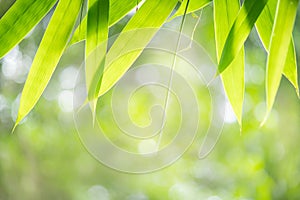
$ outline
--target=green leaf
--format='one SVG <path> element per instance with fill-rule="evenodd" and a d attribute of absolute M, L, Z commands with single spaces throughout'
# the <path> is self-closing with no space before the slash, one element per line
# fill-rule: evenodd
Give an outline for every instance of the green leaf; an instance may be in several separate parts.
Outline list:
<path fill-rule="evenodd" d="M 273 27 L 276 10 L 277 4 L 277 0 L 269 0 L 268 4 L 267 5 L 256 22 L 256 28 L 262 42 L 267 52 L 269 52 L 270 39 L 272 34 L 272 27 Z M 290 44 L 288 48 L 288 52 L 283 71 L 283 73 L 295 88 L 298 95 L 299 96 L 298 78 L 297 75 L 297 66 L 295 49 L 294 44 L 293 38 L 291 35 L 291 39 Z"/>
<path fill-rule="evenodd" d="M 278 2 L 272 34 L 271 38 L 268 58 L 267 62 L 266 83 L 266 88 L 267 110 L 265 121 L 272 108 L 280 83 L 282 72 L 283 71 L 289 49 L 289 46 L 291 42 L 291 37 L 294 25 L 299 0 L 279 0 Z"/>
<path fill-rule="evenodd" d="M 10 0 L 2 1 L 0 0 L 0 18 L 5 14 L 10 7 L 14 4 L 16 0 Z"/>
<path fill-rule="evenodd" d="M 1 46 L 0 51 L 0 59 L 3 57 L 25 37 L 35 26 L 49 11 L 53 7 L 57 0 L 18 0 L 9 9 L 0 20 L 0 42 Z"/>
<path fill-rule="evenodd" d="M 212 0 L 190 0 L 188 8 L 186 13 L 188 14 L 196 11 L 201 9 L 209 4 Z M 180 7 L 179 8 L 176 12 L 170 19 L 171 20 L 179 16 L 180 16 L 184 15 L 185 9 L 185 7 L 187 0 L 183 0 L 183 2 L 182 2 Z"/>
<path fill-rule="evenodd" d="M 92 4 L 92 1 L 89 1 L 89 6 L 87 22 L 87 27 L 86 50 L 86 66 L 85 70 L 86 74 L 86 80 L 88 95 L 88 100 L 95 99 L 93 106 L 93 111 L 95 111 L 97 103 L 97 98 L 101 85 L 103 72 L 105 64 L 105 57 L 107 49 L 107 43 L 108 35 L 109 27 L 108 29 L 109 11 L 109 0 L 98 0 Z"/>
<path fill-rule="evenodd" d="M 111 27 L 112 26 L 120 20 L 130 12 L 136 5 L 136 1 L 130 0 L 111 0 L 110 2 L 109 27 Z M 69 45 L 71 45 L 79 42 L 83 40 L 85 40 L 86 36 L 87 26 L 87 17 L 84 17 L 81 23 L 77 29 L 75 31 L 71 41 Z M 96 0 L 92 0 L 90 9 L 95 6 L 96 8 L 96 3 L 95 5 Z M 138 4 L 140 1 L 142 0 L 138 0 Z"/>
<path fill-rule="evenodd" d="M 297 63 L 296 54 L 293 37 L 291 37 L 291 39 L 290 44 L 288 48 L 288 53 L 285 62 L 284 68 L 282 73 L 290 82 L 294 87 L 296 91 L 298 97 L 300 98 L 299 88 L 298 81 Z"/>
<path fill-rule="evenodd" d="M 107 64 L 104 70 L 103 78 L 100 90 L 98 96 L 102 95 L 110 89 L 123 75 L 130 67 L 139 56 L 158 30 L 163 24 L 171 13 L 175 7 L 178 1 L 176 0 L 153 0 L 149 1 L 146 1 L 128 23 L 123 30 L 121 34 L 117 39 L 107 54 L 106 60 Z M 133 52 L 132 49 L 137 49 Z M 129 53 L 127 52 L 132 51 Z"/>
<path fill-rule="evenodd" d="M 21 96 L 20 105 L 16 122 L 15 126 L 30 112 L 42 94 L 48 83 L 58 63 L 61 56 L 65 49 L 71 34 L 77 18 L 81 6 L 82 0 L 60 0 L 52 17 L 47 28 L 38 50 L 34 59 L 29 73 Z"/>
<path fill-rule="evenodd" d="M 250 33 L 253 26 L 268 1 L 269 0 L 245 0 L 242 7 L 239 12 L 237 17 L 227 37 L 226 42 L 223 49 L 218 68 L 219 74 L 225 70 L 238 54 L 243 45 L 247 38 Z M 226 1 L 229 2 L 231 1 Z"/>
<path fill-rule="evenodd" d="M 221 74 L 222 80 L 226 94 L 235 114 L 236 117 L 240 125 L 242 124 L 242 110 L 244 98 L 244 48 L 240 48 L 239 52 L 235 58 L 223 73 Z M 214 15 L 215 31 L 216 43 L 217 57 L 218 61 L 219 61 L 226 39 L 232 25 L 238 14 L 240 6 L 239 0 L 233 0 L 229 1 L 225 0 L 214 0 Z"/>

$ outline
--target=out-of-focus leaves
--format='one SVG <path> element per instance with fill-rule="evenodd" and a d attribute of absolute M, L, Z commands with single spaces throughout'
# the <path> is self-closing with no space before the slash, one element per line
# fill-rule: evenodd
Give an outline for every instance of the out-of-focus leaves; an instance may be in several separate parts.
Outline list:
<path fill-rule="evenodd" d="M 238 54 L 243 45 L 251 31 L 251 30 L 260 14 L 264 8 L 268 1 L 269 0 L 245 0 L 242 7 L 239 12 L 233 25 L 232 26 L 230 31 L 227 37 L 226 42 L 223 49 L 218 68 L 219 74 L 225 70 Z M 230 1 L 226 1 L 227 3 Z"/>
<path fill-rule="evenodd" d="M 118 22 L 121 19 L 136 6 L 136 1 L 130 0 L 121 0 L 123 1 L 117 0 L 110 0 L 110 6 L 109 11 L 110 9 L 109 18 L 109 26 L 111 26 Z M 69 44 L 70 45 L 77 43 L 83 40 L 85 40 L 86 36 L 87 26 L 87 17 L 84 17 L 81 23 L 77 29 L 76 29 L 72 38 Z M 96 3 L 95 5 L 96 0 L 92 0 L 90 9 L 94 9 L 94 5 L 96 8 Z M 142 0 L 138 0 L 138 4 L 140 1 Z"/>
<path fill-rule="evenodd" d="M 271 39 L 272 31 L 272 27 L 273 27 L 276 10 L 277 4 L 277 0 L 269 0 L 268 4 L 267 5 L 256 22 L 256 28 L 262 42 L 266 51 L 269 51 L 270 39 Z M 298 78 L 297 73 L 297 69 L 296 54 L 293 39 L 291 35 L 291 39 L 290 44 L 288 48 L 288 52 L 285 63 L 283 71 L 283 73 L 295 88 L 298 95 L 299 96 Z"/>
<path fill-rule="evenodd" d="M 282 72 L 284 68 L 286 61 L 287 55 L 289 50 L 289 46 L 291 43 L 291 38 L 298 6 L 299 0 L 279 0 L 278 2 L 276 14 L 271 38 L 268 58 L 267 62 L 266 83 L 266 88 L 267 110 L 265 121 L 272 108 L 280 83 Z"/>
<path fill-rule="evenodd" d="M 104 70 L 103 78 L 100 90 L 98 96 L 102 95 L 110 89 L 123 75 L 130 67 L 139 56 L 158 30 L 163 24 L 175 7 L 177 3 L 177 0 L 154 0 L 150 1 L 146 1 L 142 6 L 127 24 L 109 51 L 107 55 L 106 62 L 106 66 Z M 132 49 L 136 49 L 136 51 L 132 51 Z M 131 51 L 130 53 L 127 51 Z"/>
<path fill-rule="evenodd" d="M 48 12 L 54 5 L 58 0 L 19 0 L 21 1 L 16 1 L 4 15 L 0 20 L 0 42 L 1 46 L 0 51 L 0 59 L 3 57 L 25 37 L 34 27 Z"/>
<path fill-rule="evenodd" d="M 93 106 L 93 111 L 95 111 L 97 102 L 96 98 L 99 92 L 102 80 L 103 71 L 105 64 L 105 59 L 107 48 L 108 31 L 109 9 L 109 0 L 98 0 L 93 4 L 90 3 L 93 1 L 89 1 L 89 8 L 88 13 L 87 24 L 86 53 L 85 51 L 86 57 L 86 82 L 88 94 L 88 99 L 91 100 L 95 99 Z"/>
<path fill-rule="evenodd" d="M 245 49 L 241 48 L 238 54 L 232 62 L 222 74 L 221 73 L 223 83 L 227 96 L 232 107 L 236 117 L 240 125 L 242 124 L 242 111 L 244 96 L 244 50 Z M 229 1 L 225 0 L 214 0 L 214 18 L 215 28 L 216 46 L 218 62 L 220 60 L 220 56 L 228 34 L 233 23 L 239 11 L 240 5 L 238 0 L 233 0 Z"/>
<path fill-rule="evenodd" d="M 60 58 L 66 47 L 76 21 L 83 0 L 78 1 L 72 0 L 60 0 L 52 17 L 42 40 L 33 62 L 21 96 L 20 105 L 16 122 L 15 126 L 30 112 L 42 94 L 48 83 L 60 59 Z"/>
<path fill-rule="evenodd" d="M 189 5 L 186 12 L 187 14 L 190 13 L 194 12 L 201 9 L 209 4 L 212 0 L 190 0 Z M 170 18 L 170 20 L 176 18 L 176 17 L 184 15 L 185 9 L 185 7 L 187 0 L 183 0 L 183 3 L 182 1 L 181 5 L 174 15 Z"/>

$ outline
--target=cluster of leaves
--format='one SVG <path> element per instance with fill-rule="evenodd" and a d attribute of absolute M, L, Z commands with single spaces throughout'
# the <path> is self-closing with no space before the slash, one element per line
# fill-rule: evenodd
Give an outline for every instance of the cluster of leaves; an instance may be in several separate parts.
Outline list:
<path fill-rule="evenodd" d="M 32 110 L 46 87 L 62 55 L 68 46 L 84 40 L 86 41 L 85 55 L 86 59 L 86 82 L 88 93 L 88 99 L 95 107 L 97 98 L 109 90 L 131 66 L 154 36 L 156 32 L 151 30 L 147 35 L 131 37 L 119 37 L 107 52 L 108 29 L 124 17 L 139 4 L 140 0 L 135 1 L 129 0 L 74 0 L 17 0 L 9 9 L 0 20 L 0 59 L 4 56 L 26 36 L 43 18 L 51 9 L 55 9 L 34 59 L 22 93 L 16 125 Z M 299 0 L 244 0 L 242 4 L 239 0 L 185 0 L 181 1 L 175 0 L 146 0 L 128 22 L 122 32 L 127 32 L 143 28 L 154 28 L 158 30 L 168 19 L 194 12 L 203 8 L 213 3 L 214 13 L 216 49 L 218 62 L 218 72 L 221 76 L 227 96 L 232 106 L 238 122 L 242 125 L 242 110 L 244 98 L 244 44 L 254 26 L 259 35 L 264 48 L 268 54 L 266 80 L 266 93 L 267 109 L 266 118 L 272 108 L 283 73 L 296 89 L 298 94 L 297 68 L 296 56 L 292 34 Z M 113 56 L 126 52 L 127 45 L 138 43 L 144 48 L 117 58 Z M 75 27 L 77 18 L 81 18 L 79 24 Z"/>

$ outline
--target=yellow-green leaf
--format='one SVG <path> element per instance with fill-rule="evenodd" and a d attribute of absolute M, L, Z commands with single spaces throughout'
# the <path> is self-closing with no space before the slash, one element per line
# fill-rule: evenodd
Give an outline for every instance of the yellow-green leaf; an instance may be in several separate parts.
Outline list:
<path fill-rule="evenodd" d="M 96 98 L 99 92 L 102 80 L 102 77 L 105 64 L 105 57 L 107 49 L 108 30 L 109 10 L 109 0 L 97 0 L 95 3 L 89 0 L 89 5 L 87 23 L 87 27 L 86 50 L 85 52 L 86 56 L 86 65 L 85 69 L 86 75 L 86 80 L 88 95 L 88 99 L 91 100 L 95 99 L 93 106 L 93 111 L 95 111 L 97 102 Z"/>
<path fill-rule="evenodd" d="M 0 45 L 1 43 L 0 52 L 0 59 L 3 57 L 25 37 L 34 27 L 48 12 L 54 5 L 58 0 L 18 0 L 9 9 L 0 20 Z"/>
<path fill-rule="evenodd" d="M 223 49 L 218 68 L 219 74 L 225 70 L 238 54 L 243 45 L 247 38 L 250 33 L 253 26 L 268 1 L 269 0 L 245 0 L 242 7 L 239 12 L 233 25 L 232 26 L 230 31 L 227 37 L 226 42 Z M 229 0 L 225 2 L 230 2 Z M 225 17 L 227 16 L 222 16 Z"/>
<path fill-rule="evenodd" d="M 268 4 L 267 5 L 261 14 L 256 23 L 256 28 L 262 42 L 267 52 L 269 52 L 269 48 L 270 40 L 272 33 L 272 27 L 273 27 L 276 10 L 277 4 L 277 0 L 269 0 Z M 294 44 L 293 38 L 291 35 L 291 39 L 290 44 L 288 48 L 288 52 L 283 71 L 283 73 L 285 76 L 291 83 L 295 88 L 297 92 L 298 96 L 299 96 L 298 78 L 297 73 L 297 66 L 295 49 Z"/>
<path fill-rule="evenodd" d="M 190 0 L 189 5 L 187 9 L 187 14 L 190 13 L 194 12 L 201 9 L 209 4 L 212 0 Z M 184 15 L 185 9 L 185 7 L 187 0 L 183 0 L 183 2 L 182 2 L 180 7 L 179 8 L 176 12 L 170 19 L 171 20 L 179 16 L 180 16 Z"/>
<path fill-rule="evenodd" d="M 238 54 L 232 62 L 222 74 L 221 73 L 222 80 L 226 94 L 235 114 L 236 117 L 240 125 L 242 124 L 242 110 L 244 98 L 244 48 L 241 48 Z M 225 0 L 214 0 L 214 20 L 216 43 L 217 57 L 218 61 L 219 61 L 226 39 L 232 25 L 238 14 L 240 6 L 239 0 L 233 0 L 229 1 Z"/>
<path fill-rule="evenodd" d="M 116 23 L 125 16 L 135 7 L 137 2 L 132 0 L 110 0 L 110 6 L 109 11 L 110 9 L 109 18 L 109 27 L 113 26 Z M 83 40 L 85 40 L 86 36 L 87 26 L 87 17 L 84 17 L 81 23 L 77 29 L 76 29 L 72 38 L 69 45 L 71 45 L 79 42 Z M 92 8 L 94 5 L 95 7 L 97 6 L 93 4 L 97 1 L 96 0 L 92 0 L 91 4 Z M 140 1 L 142 0 L 138 0 L 138 4 Z"/>
<path fill-rule="evenodd" d="M 266 83 L 266 90 L 267 108 L 266 119 L 273 106 L 277 91 L 279 87 L 283 69 L 285 64 L 289 48 L 291 42 L 291 38 L 298 6 L 299 0 L 279 0 L 278 3 L 276 12 L 274 25 L 272 30 L 272 34 L 270 44 L 269 53 L 267 62 Z"/>
<path fill-rule="evenodd" d="M 18 114 L 15 126 L 30 112 L 42 94 L 48 83 L 58 63 L 60 58 L 66 47 L 74 26 L 81 6 L 82 0 L 60 0 L 50 21 L 34 59 L 24 87 L 22 92 Z"/>
<path fill-rule="evenodd" d="M 126 25 L 121 34 L 117 39 L 107 54 L 106 61 L 106 66 L 104 70 L 103 79 L 98 97 L 102 95 L 110 89 L 123 75 L 130 67 L 139 56 L 158 30 L 163 24 L 171 13 L 177 4 L 177 0 L 151 0 L 145 2 L 142 6 Z M 136 51 L 132 51 L 128 53 L 132 49 L 137 49 Z"/>

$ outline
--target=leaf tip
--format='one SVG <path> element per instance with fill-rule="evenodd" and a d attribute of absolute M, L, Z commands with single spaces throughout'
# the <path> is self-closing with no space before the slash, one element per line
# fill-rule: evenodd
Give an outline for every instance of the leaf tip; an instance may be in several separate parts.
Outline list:
<path fill-rule="evenodd" d="M 20 109 L 18 112 L 18 113 L 14 126 L 11 132 L 12 133 L 14 133 L 15 130 L 19 124 L 24 118 L 20 113 Z"/>
<path fill-rule="evenodd" d="M 265 124 L 269 116 L 270 110 L 268 110 L 265 115 L 263 120 L 260 124 L 260 128 L 262 128 Z"/>
<path fill-rule="evenodd" d="M 95 123 L 96 119 L 95 121 L 96 117 L 96 111 L 94 111 L 96 110 L 92 111 L 93 123 L 93 127 L 95 127 Z"/>
<path fill-rule="evenodd" d="M 92 114 L 93 122 L 93 127 L 95 127 L 96 115 L 97 101 L 97 99 L 94 99 L 94 101 L 93 99 L 91 103 L 90 101 L 90 106 Z"/>
<path fill-rule="evenodd" d="M 11 133 L 12 135 L 15 131 L 15 130 L 19 123 L 20 122 L 16 121 L 13 128 L 12 129 Z"/>
<path fill-rule="evenodd" d="M 225 55 L 224 57 L 224 52 L 223 52 L 220 59 L 218 66 L 218 74 L 220 74 L 227 69 L 234 59 L 229 59 L 231 60 L 226 59 Z"/>
<path fill-rule="evenodd" d="M 241 133 L 242 131 L 242 117 L 240 117 L 236 116 L 239 126 L 240 130 Z"/>
<path fill-rule="evenodd" d="M 217 70 L 212 80 L 215 80 L 221 73 Z"/>
<path fill-rule="evenodd" d="M 242 135 L 243 129 L 242 124 L 240 124 L 240 137 Z"/>

